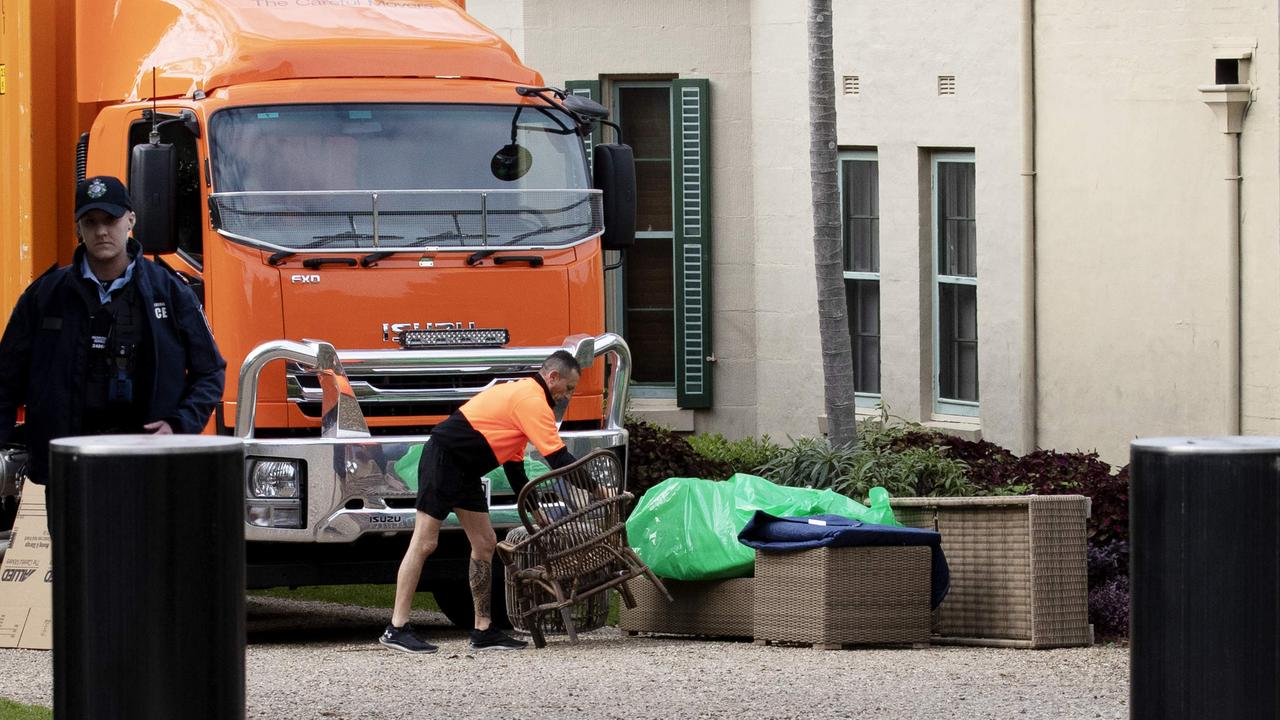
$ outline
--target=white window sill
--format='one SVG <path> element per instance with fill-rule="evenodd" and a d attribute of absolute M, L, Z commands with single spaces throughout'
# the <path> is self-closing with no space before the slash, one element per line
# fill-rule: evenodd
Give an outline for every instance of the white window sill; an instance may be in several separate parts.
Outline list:
<path fill-rule="evenodd" d="M 938 416 L 933 419 L 922 423 L 925 427 L 946 435 L 969 441 L 978 441 L 982 439 L 981 426 L 978 417 L 956 416 Z"/>
<path fill-rule="evenodd" d="M 978 417 L 971 418 L 963 416 L 941 416 L 921 423 L 924 427 L 948 436 L 970 441 L 978 441 L 982 439 L 981 426 Z M 879 410 L 872 408 L 864 408 L 858 407 L 855 418 L 860 422 L 879 418 L 880 414 Z M 827 416 L 824 414 L 817 417 L 820 434 L 825 436 L 828 432 L 827 423 Z"/>
<path fill-rule="evenodd" d="M 676 432 L 694 433 L 694 410 L 678 408 L 676 398 L 631 398 L 627 413 L 640 420 L 664 427 Z"/>

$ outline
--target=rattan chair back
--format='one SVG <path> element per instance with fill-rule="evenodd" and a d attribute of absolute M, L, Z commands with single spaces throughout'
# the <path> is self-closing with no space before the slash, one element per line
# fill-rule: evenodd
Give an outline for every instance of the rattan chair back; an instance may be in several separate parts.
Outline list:
<path fill-rule="evenodd" d="M 611 451 L 600 449 L 571 464 L 529 482 L 519 493 L 516 506 L 528 537 L 499 544 L 498 551 L 507 567 L 507 578 L 521 598 L 517 604 L 520 624 L 529 629 L 539 647 L 544 644 L 536 615 L 550 611 L 559 611 L 572 643 L 577 641 L 570 607 L 588 597 L 617 587 L 629 608 L 635 603 L 625 585 L 626 581 L 644 574 L 669 598 L 661 582 L 627 545 L 625 534 L 625 512 L 633 496 L 623 491 L 624 477 L 621 462 Z M 537 566 L 527 567 L 531 556 L 539 559 Z"/>

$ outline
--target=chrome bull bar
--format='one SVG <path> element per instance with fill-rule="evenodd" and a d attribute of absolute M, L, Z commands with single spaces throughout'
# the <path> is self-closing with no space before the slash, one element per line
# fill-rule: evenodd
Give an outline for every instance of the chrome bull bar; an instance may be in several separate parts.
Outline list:
<path fill-rule="evenodd" d="M 591 367 L 596 357 L 609 354 L 615 364 L 609 387 L 609 409 L 604 429 L 617 430 L 622 428 L 629 385 L 631 358 L 626 342 L 617 334 L 605 333 L 599 336 L 576 335 L 568 337 L 562 346 L 539 346 L 518 348 L 337 351 L 330 343 L 316 340 L 296 341 L 282 340 L 270 341 L 257 346 L 246 356 L 239 375 L 235 429 L 235 436 L 247 440 L 253 438 L 259 377 L 265 366 L 274 360 L 289 360 L 316 370 L 322 389 L 321 438 L 369 437 L 370 433 L 346 372 L 347 367 L 376 370 L 483 367 L 496 371 L 514 372 L 536 368 L 553 352 L 564 350 L 574 356 L 582 367 Z"/>
<path fill-rule="evenodd" d="M 248 354 L 240 370 L 235 434 L 246 442 L 246 455 L 260 459 L 298 459 L 307 466 L 307 488 L 302 508 L 305 528 L 246 525 L 246 539 L 253 541 L 348 543 L 368 533 L 384 534 L 410 531 L 416 512 L 402 503 L 391 507 L 392 498 L 404 498 L 404 486 L 399 491 L 378 487 L 377 471 L 370 487 L 369 458 L 378 458 L 384 466 L 404 456 L 407 448 L 425 441 L 425 436 L 372 436 L 347 377 L 347 369 L 377 371 L 382 369 L 490 372 L 518 372 L 536 369 L 552 353 L 562 349 L 573 355 L 584 368 L 593 365 L 596 357 L 609 356 L 613 371 L 608 381 L 608 412 L 602 429 L 563 432 L 562 436 L 571 451 L 580 456 L 598 447 L 615 447 L 625 444 L 624 418 L 631 368 L 630 349 L 619 335 L 608 333 L 598 336 L 574 335 L 559 346 L 477 349 L 387 350 L 337 351 L 329 342 L 276 340 L 258 346 Z M 291 361 L 314 371 L 322 388 L 321 436 L 308 438 L 254 438 L 254 427 L 259 375 L 268 364 L 278 360 Z M 490 514 L 495 525 L 518 525 L 514 506 L 493 505 Z M 246 489 L 246 506 L 275 502 L 255 497 Z"/>

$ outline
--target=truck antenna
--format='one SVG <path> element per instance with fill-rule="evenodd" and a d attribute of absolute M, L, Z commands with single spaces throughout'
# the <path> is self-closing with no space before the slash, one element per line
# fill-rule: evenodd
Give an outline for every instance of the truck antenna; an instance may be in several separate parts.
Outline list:
<path fill-rule="evenodd" d="M 156 66 L 152 67 L 152 79 L 153 83 L 152 94 L 152 102 L 153 106 L 151 116 L 152 125 L 149 135 L 149 142 L 153 145 L 158 145 L 160 142 L 160 134 L 158 128 L 158 112 L 156 96 L 156 89 L 157 85 L 156 78 Z"/>

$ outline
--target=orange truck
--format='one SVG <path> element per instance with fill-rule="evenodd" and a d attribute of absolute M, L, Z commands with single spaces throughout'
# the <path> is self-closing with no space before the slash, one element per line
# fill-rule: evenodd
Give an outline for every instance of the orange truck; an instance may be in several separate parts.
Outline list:
<path fill-rule="evenodd" d="M 245 525 L 249 587 L 391 582 L 413 524 L 417 452 L 433 426 L 486 385 L 527 374 L 555 349 L 568 349 L 587 367 L 572 402 L 558 409 L 563 437 L 577 456 L 604 446 L 625 456 L 627 435 L 622 425 L 630 368 L 628 346 L 605 328 L 603 250 L 625 248 L 634 238 L 635 178 L 629 147 L 593 143 L 608 112 L 590 99 L 549 87 L 498 37 L 449 0 L 4 0 L 0 49 L 0 198 L 0 309 L 6 318 L 22 288 L 51 265 L 68 263 L 76 242 L 71 216 L 75 180 L 104 173 L 127 179 L 138 215 L 135 237 L 147 252 L 179 274 L 199 296 L 229 368 L 226 393 L 206 432 L 240 436 L 246 449 Z M 445 534 L 424 580 L 451 620 L 470 623 L 466 537 L 455 527 Z M 510 489 L 499 476 L 492 483 L 491 515 L 498 530 L 517 524 Z M 0 453 L 0 476 L 17 474 L 20 449 Z"/>

